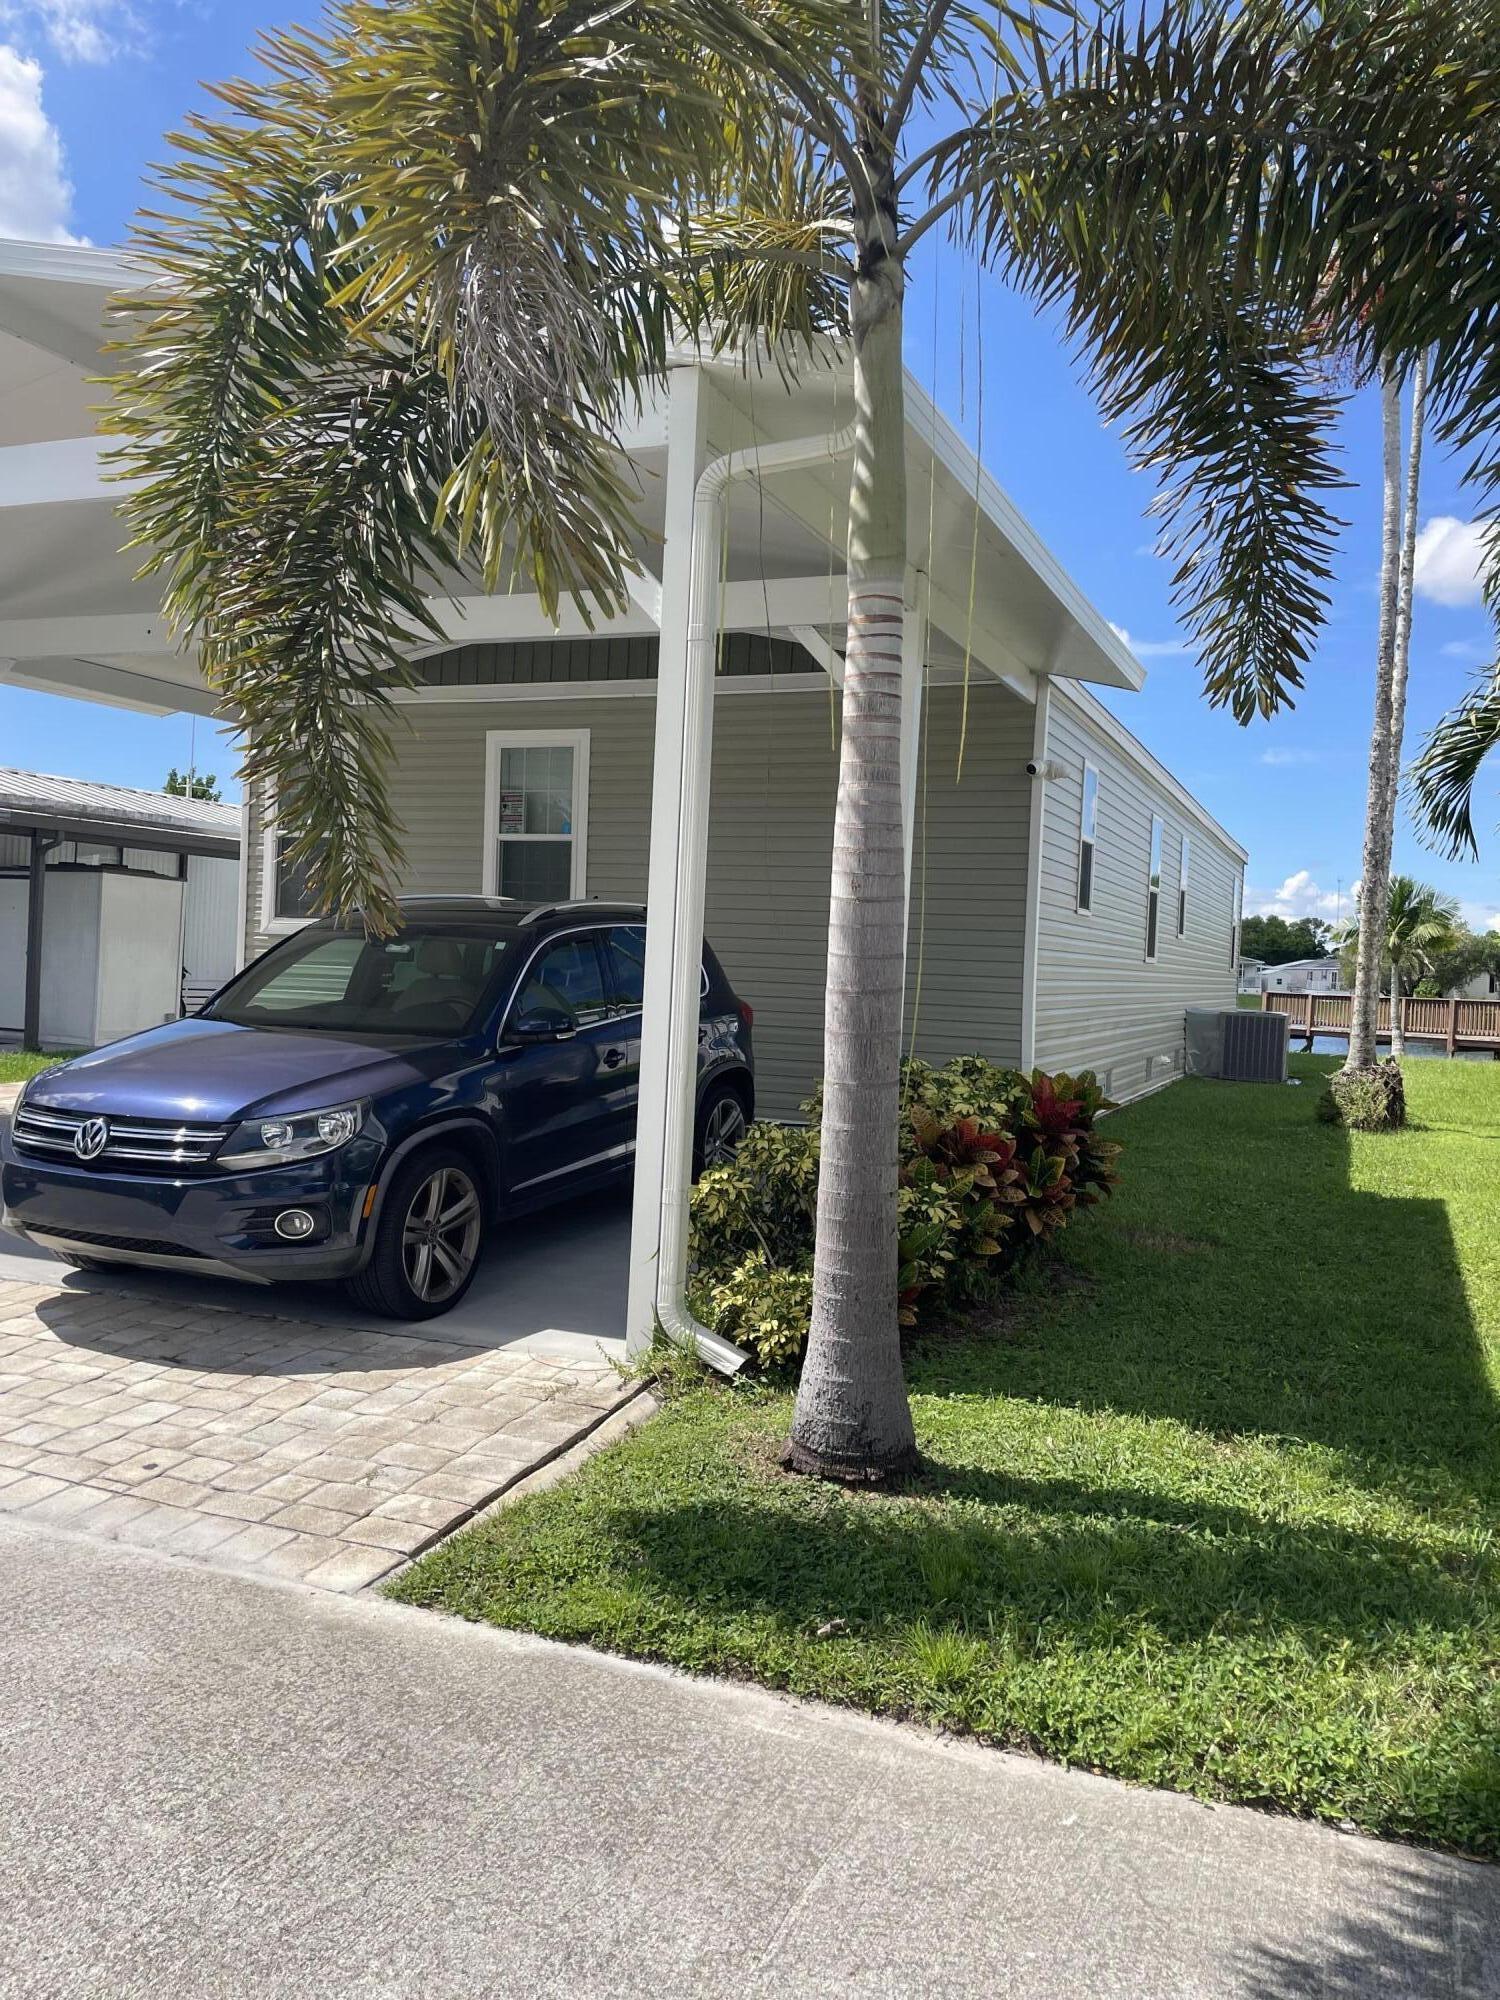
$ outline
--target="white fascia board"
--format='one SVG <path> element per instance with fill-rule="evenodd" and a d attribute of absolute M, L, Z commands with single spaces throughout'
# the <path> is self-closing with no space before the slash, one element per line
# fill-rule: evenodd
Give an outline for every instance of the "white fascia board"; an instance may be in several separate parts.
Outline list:
<path fill-rule="evenodd" d="M 657 619 L 637 602 L 616 618 L 597 617 L 591 626 L 570 598 L 560 601 L 555 619 L 548 615 L 535 595 L 518 594 L 427 600 L 446 635 L 438 642 L 425 637 L 412 654 L 420 658 L 462 644 L 589 637 L 654 635 L 659 629 Z M 758 630 L 843 622 L 847 607 L 847 582 L 840 573 L 830 582 L 826 576 L 734 581 L 723 588 L 721 624 L 725 630 Z M 4 628 L 0 628 L 0 646 L 4 645 Z"/>
<path fill-rule="evenodd" d="M 1207 811 L 1145 746 L 1084 686 L 1060 677 L 1050 683 L 1054 700 L 1060 697 L 1073 704 L 1096 731 L 1107 739 L 1132 765 L 1155 782 L 1189 816 L 1244 864 L 1248 859 L 1248 850 Z"/>
<path fill-rule="evenodd" d="M 1045 586 L 1102 661 L 1115 672 L 1111 683 L 1136 691 L 1145 681 L 1144 669 L 1058 561 L 1003 490 L 982 465 L 909 371 L 905 379 L 908 425 L 967 492 L 976 492 L 982 512 L 993 521 L 1009 544 Z"/>
<path fill-rule="evenodd" d="M 0 622 L 0 657 L 18 661 L 60 661 L 72 658 L 97 659 L 101 656 L 165 657 L 186 655 L 161 616 L 148 613 L 113 613 L 109 614 L 6 620 Z"/>
<path fill-rule="evenodd" d="M 218 708 L 217 698 L 207 687 L 153 677 L 93 660 L 72 658 L 24 663 L 0 661 L 0 681 L 41 692 L 88 700 L 101 704 L 161 716 L 184 713 L 212 716 Z"/>

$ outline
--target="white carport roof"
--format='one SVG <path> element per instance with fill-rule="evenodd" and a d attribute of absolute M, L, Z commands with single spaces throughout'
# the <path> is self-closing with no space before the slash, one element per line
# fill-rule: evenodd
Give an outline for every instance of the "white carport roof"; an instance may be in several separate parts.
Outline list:
<path fill-rule="evenodd" d="M 0 242 L 0 676 L 17 683 L 160 713 L 214 708 L 192 660 L 165 631 L 154 582 L 137 580 L 118 506 L 121 489 L 102 464 L 95 412 L 105 393 L 94 378 L 106 370 L 106 301 L 140 279 L 125 258 L 112 250 Z M 1040 673 L 1134 689 L 1144 672 L 917 384 L 908 379 L 908 474 L 912 562 L 927 575 L 930 662 L 935 679 L 961 671 L 965 655 L 1029 696 Z M 847 467 L 826 465 L 738 487 L 730 503 L 726 626 L 791 632 L 815 628 L 841 648 Z M 788 387 L 773 368 L 753 373 L 729 361 L 703 364 L 712 389 L 707 441 L 714 452 L 813 434 L 847 422 L 853 407 L 847 369 L 829 366 Z M 554 628 L 528 596 L 475 596 L 472 583 L 454 579 L 459 605 L 441 607 L 454 641 L 547 636 Z M 649 573 L 659 568 L 667 426 L 665 395 L 640 412 L 627 442 L 641 488 L 642 562 Z M 653 632 L 656 607 L 649 578 L 618 629 Z M 565 609 L 562 629 L 584 629 Z"/>

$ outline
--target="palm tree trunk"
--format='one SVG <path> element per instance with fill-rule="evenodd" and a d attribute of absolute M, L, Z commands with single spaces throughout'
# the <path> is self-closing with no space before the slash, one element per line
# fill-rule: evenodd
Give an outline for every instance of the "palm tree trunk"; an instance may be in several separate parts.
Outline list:
<path fill-rule="evenodd" d="M 835 819 L 825 1016 L 824 1086 L 811 1331 L 785 1460 L 795 1469 L 842 1479 L 874 1480 L 912 1467 L 917 1452 L 900 1353 L 896 1298 L 899 1072 L 904 983 L 904 864 L 900 778 L 901 665 L 906 546 L 906 511 L 901 269 L 877 220 L 870 223 L 850 299 L 856 394 L 848 556 L 849 600 L 839 783 Z"/>
<path fill-rule="evenodd" d="M 1390 1043 L 1392 1057 L 1399 1062 L 1404 1058 L 1405 1048 L 1402 1018 L 1402 977 L 1398 966 L 1394 962 L 1391 967 L 1390 992 L 1391 1030 Z"/>
<path fill-rule="evenodd" d="M 1371 1067 L 1377 1056 L 1376 1029 L 1387 912 L 1391 840 L 1387 831 L 1386 800 L 1392 789 L 1392 689 L 1399 581 L 1401 513 L 1401 446 L 1399 380 L 1389 363 L 1381 376 L 1384 468 L 1380 604 L 1375 691 L 1359 901 L 1355 983 L 1347 1069 Z"/>
<path fill-rule="evenodd" d="M 1391 763 L 1385 805 L 1385 837 L 1388 871 L 1393 848 L 1399 791 L 1407 697 L 1410 646 L 1413 612 L 1415 551 L 1427 381 L 1427 356 L 1421 353 L 1413 366 L 1407 461 L 1391 684 Z"/>

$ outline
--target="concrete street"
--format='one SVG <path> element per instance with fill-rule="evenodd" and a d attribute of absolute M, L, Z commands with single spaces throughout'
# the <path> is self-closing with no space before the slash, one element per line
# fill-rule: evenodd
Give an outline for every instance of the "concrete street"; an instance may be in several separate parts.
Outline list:
<path fill-rule="evenodd" d="M 1500 1871 L 1245 1811 L 1205 1806 L 737 1689 L 306 1587 L 222 1572 L 18 1517 L 0 1520 L 0 1993 L 8 2000 L 163 2000 L 452 1996 L 1006 1995 L 1008 2000 L 1410 2000 L 1491 2000 L 1500 1990 Z"/>

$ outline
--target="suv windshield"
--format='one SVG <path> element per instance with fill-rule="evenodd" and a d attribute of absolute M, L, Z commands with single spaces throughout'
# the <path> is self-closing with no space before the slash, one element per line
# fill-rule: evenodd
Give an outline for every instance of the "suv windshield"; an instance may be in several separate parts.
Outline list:
<path fill-rule="evenodd" d="M 507 939 L 445 928 L 426 932 L 409 927 L 394 939 L 370 940 L 361 933 L 308 930 L 253 964 L 206 1012 L 206 1017 L 244 1026 L 276 1026 L 409 1036 L 462 1034 L 472 1026 L 486 998 Z"/>

